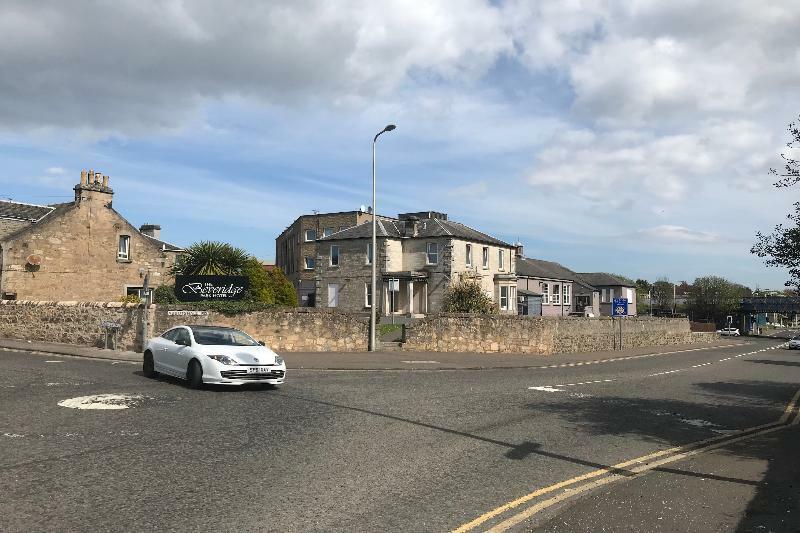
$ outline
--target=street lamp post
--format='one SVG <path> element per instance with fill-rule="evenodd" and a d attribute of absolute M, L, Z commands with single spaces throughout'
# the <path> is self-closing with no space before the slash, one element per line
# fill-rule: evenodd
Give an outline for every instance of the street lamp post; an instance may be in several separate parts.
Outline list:
<path fill-rule="evenodd" d="M 373 140 L 372 151 L 372 253 L 371 262 L 372 266 L 370 320 L 370 334 L 369 351 L 376 351 L 376 313 L 377 291 L 377 257 L 376 234 L 376 145 L 378 137 L 383 133 L 394 130 L 396 126 L 392 124 L 388 124 L 383 130 L 376 134 Z"/>

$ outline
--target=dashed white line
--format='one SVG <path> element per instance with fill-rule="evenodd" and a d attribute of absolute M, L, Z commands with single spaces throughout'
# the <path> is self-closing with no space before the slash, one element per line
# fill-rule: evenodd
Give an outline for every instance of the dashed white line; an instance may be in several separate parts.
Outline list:
<path fill-rule="evenodd" d="M 617 381 L 617 379 L 604 379 L 581 382 L 542 386 L 533 386 L 527 388 L 530 390 L 536 390 L 550 392 L 564 392 L 562 387 L 568 387 Z M 716 363 L 714 361 L 693 365 L 687 368 L 677 369 L 650 374 L 646 377 L 653 377 L 667 375 L 682 372 L 694 368 L 705 367 Z M 718 362 L 722 362 L 748 355 L 752 355 L 758 353 L 784 346 L 782 345 L 776 346 L 755 351 L 741 354 L 718 360 Z M 552 365 L 545 368 L 562 368 L 566 366 L 575 366 L 576 362 L 565 365 Z M 643 356 L 635 356 L 626 358 L 620 358 L 620 360 L 627 359 L 638 358 Z M 601 362 L 606 362 L 605 361 L 595 361 L 587 362 L 584 364 L 591 364 Z M 656 354 L 647 354 L 651 356 Z M 576 363 L 579 365 L 584 363 Z M 607 361 L 613 361 L 613 359 Z"/>

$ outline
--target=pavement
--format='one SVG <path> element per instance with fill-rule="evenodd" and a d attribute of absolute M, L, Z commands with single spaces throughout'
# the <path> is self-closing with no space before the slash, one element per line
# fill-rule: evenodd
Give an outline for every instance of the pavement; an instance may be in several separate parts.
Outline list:
<path fill-rule="evenodd" d="M 589 353 L 557 354 L 546 356 L 531 354 L 494 354 L 461 352 L 445 353 L 396 351 L 378 352 L 293 352 L 282 353 L 289 369 L 342 370 L 442 370 L 545 367 L 552 365 L 603 362 L 627 358 L 649 356 L 689 350 L 704 349 L 742 344 L 748 342 L 741 337 L 735 338 L 722 338 L 716 343 L 675 345 L 617 350 L 598 351 Z M 65 355 L 95 359 L 121 361 L 142 361 L 141 353 L 129 351 L 103 349 L 65 344 L 0 338 L 0 348 Z"/>
<path fill-rule="evenodd" d="M 796 461 L 798 414 L 791 402 L 800 388 L 800 352 L 785 350 L 778 339 L 754 339 L 723 346 L 646 357 L 612 358 L 583 353 L 586 364 L 576 359 L 543 366 L 433 372 L 363 371 L 291 369 L 283 386 L 189 389 L 178 379 L 145 379 L 137 361 L 98 359 L 7 349 L 0 356 L 0 531 L 415 531 L 800 531 L 799 493 L 800 461 Z"/>

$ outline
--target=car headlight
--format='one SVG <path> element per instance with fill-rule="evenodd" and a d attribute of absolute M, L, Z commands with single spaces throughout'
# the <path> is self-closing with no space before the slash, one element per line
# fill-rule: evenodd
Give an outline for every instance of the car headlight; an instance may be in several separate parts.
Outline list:
<path fill-rule="evenodd" d="M 208 357 L 217 361 L 225 365 L 238 365 L 239 363 L 238 361 L 226 355 L 208 355 Z"/>
<path fill-rule="evenodd" d="M 284 359 L 279 356 L 276 355 L 275 360 L 275 365 L 277 365 L 279 366 L 284 364 Z"/>

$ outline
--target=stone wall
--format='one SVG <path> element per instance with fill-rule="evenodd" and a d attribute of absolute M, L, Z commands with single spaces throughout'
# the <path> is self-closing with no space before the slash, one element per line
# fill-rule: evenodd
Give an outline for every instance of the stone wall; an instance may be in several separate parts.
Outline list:
<path fill-rule="evenodd" d="M 201 315 L 175 315 L 189 308 L 176 305 L 168 306 L 156 306 L 154 328 L 154 334 L 159 334 L 175 325 L 184 324 L 206 324 L 225 325 L 241 329 L 257 339 L 264 342 L 275 351 L 301 352 L 340 351 L 366 351 L 368 347 L 368 316 L 360 314 L 352 314 L 312 308 L 283 309 L 242 314 L 230 317 L 211 310 Z"/>
<path fill-rule="evenodd" d="M 451 314 L 430 315 L 407 328 L 404 349 L 410 351 L 508 353 L 525 353 L 542 355 L 614 349 L 614 322 L 605 318 L 486 316 Z M 240 328 L 280 352 L 366 351 L 368 342 L 368 317 L 364 314 L 305 308 L 263 311 L 229 317 L 215 311 L 197 311 L 181 305 L 167 306 L 150 306 L 148 314 L 151 335 L 157 335 L 177 324 L 216 324 Z M 118 349 L 139 351 L 144 305 L 117 303 L 6 301 L 0 302 L 0 337 L 102 347 L 104 338 L 101 322 L 112 321 L 121 324 L 118 340 Z M 699 342 L 711 342 L 719 338 L 715 333 L 690 332 L 688 320 L 643 317 L 624 319 L 623 324 L 624 347 L 644 347 Z"/>
<path fill-rule="evenodd" d="M 481 316 L 461 314 L 430 315 L 407 328 L 404 349 L 410 351 L 507 353 L 526 353 L 544 355 L 559 353 L 590 352 L 600 350 L 612 350 L 618 334 L 619 323 L 607 318 L 594 319 L 578 317 L 531 317 L 495 315 Z M 688 320 L 667 318 L 630 317 L 623 320 L 623 346 L 627 348 L 678 344 L 698 342 L 711 342 L 716 336 L 705 336 L 690 332 Z"/>
<path fill-rule="evenodd" d="M 0 305 L 0 337 L 16 339 L 62 343 L 98 347 L 103 347 L 105 338 L 104 329 L 99 325 L 105 321 L 117 322 L 122 326 L 117 335 L 117 349 L 134 350 L 141 350 L 139 340 L 144 306 L 140 304 L 125 304 L 118 302 L 103 303 L 83 302 L 46 302 L 11 300 L 1 300 Z"/>

